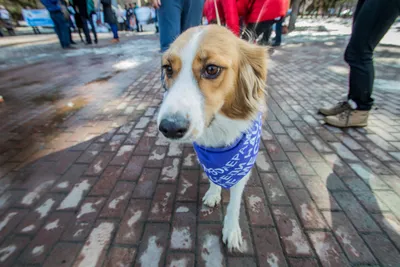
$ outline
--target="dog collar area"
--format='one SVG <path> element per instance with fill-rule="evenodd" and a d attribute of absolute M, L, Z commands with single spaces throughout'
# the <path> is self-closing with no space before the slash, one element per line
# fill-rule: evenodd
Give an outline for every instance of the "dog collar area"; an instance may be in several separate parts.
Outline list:
<path fill-rule="evenodd" d="M 201 146 L 195 143 L 193 143 L 194 148 L 198 157 L 199 161 L 202 166 L 204 171 L 213 183 L 222 187 L 228 189 L 236 184 L 250 172 L 255 163 L 258 152 L 262 126 L 261 118 L 261 114 L 259 114 L 251 127 L 239 138 L 231 145 L 227 147 L 215 148 Z"/>

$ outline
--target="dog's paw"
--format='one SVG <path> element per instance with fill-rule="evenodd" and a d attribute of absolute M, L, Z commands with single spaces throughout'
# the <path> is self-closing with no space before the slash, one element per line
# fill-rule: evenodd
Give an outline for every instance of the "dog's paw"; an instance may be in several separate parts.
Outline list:
<path fill-rule="evenodd" d="M 229 250 L 230 251 L 235 250 L 241 252 L 242 252 L 242 249 L 243 241 L 241 229 L 238 222 L 227 221 L 224 223 L 223 232 L 223 240 L 224 244 L 226 244 Z"/>
<path fill-rule="evenodd" d="M 221 194 L 220 190 L 218 193 L 216 190 L 213 190 L 209 189 L 204 196 L 203 199 L 202 198 L 204 204 L 210 207 L 214 207 L 220 203 L 221 201 Z"/>

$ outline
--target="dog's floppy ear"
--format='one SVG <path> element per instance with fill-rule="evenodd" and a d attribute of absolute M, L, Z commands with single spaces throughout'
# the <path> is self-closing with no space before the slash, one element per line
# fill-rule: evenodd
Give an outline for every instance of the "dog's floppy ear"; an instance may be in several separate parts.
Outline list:
<path fill-rule="evenodd" d="M 256 115 L 260 108 L 260 103 L 264 105 L 265 95 L 265 91 L 267 72 L 267 52 L 266 48 L 259 46 L 240 40 L 239 43 L 239 53 L 240 61 L 238 69 L 237 85 L 235 93 L 230 106 L 230 114 L 233 118 L 248 119 L 252 116 Z"/>

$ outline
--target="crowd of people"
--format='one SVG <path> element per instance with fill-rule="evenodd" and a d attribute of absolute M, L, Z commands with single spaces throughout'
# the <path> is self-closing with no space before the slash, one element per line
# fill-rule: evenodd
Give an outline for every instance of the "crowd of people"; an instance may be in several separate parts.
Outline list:
<path fill-rule="evenodd" d="M 72 38 L 72 29 L 76 29 L 82 41 L 89 45 L 93 44 L 90 29 L 94 39 L 94 43 L 98 43 L 96 28 L 102 12 L 105 24 L 107 23 L 113 35 L 112 43 L 119 43 L 119 38 L 118 31 L 124 30 L 131 31 L 135 29 L 139 32 L 143 32 L 143 25 L 147 24 L 151 22 L 155 22 L 157 33 L 158 31 L 157 15 L 154 8 L 149 4 L 140 7 L 135 3 L 127 4 L 124 9 L 119 6 L 115 0 L 99 0 L 100 5 L 96 9 L 94 0 L 41 0 L 42 4 L 46 7 L 54 24 L 55 31 L 60 41 L 61 47 L 65 49 L 75 49 L 71 45 L 76 44 Z M 85 39 L 81 36 L 83 31 Z"/>

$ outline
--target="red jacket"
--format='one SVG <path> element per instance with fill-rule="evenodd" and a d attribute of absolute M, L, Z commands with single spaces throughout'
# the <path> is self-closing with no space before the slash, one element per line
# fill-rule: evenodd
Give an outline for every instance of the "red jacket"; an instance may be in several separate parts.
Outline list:
<path fill-rule="evenodd" d="M 245 23 L 254 23 L 264 21 L 274 20 L 275 18 L 285 16 L 286 13 L 289 7 L 289 0 L 237 0 L 237 9 L 240 17 L 244 17 Z"/>
<path fill-rule="evenodd" d="M 218 11 L 220 18 L 222 24 L 226 24 L 227 28 L 228 28 L 234 33 L 238 36 L 240 32 L 238 11 L 236 5 L 236 0 L 216 0 L 217 4 Z M 206 0 L 204 6 L 203 12 L 203 16 L 205 16 L 209 22 L 216 21 L 216 12 L 215 7 L 214 0 Z"/>

